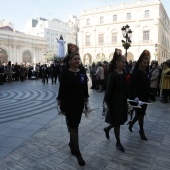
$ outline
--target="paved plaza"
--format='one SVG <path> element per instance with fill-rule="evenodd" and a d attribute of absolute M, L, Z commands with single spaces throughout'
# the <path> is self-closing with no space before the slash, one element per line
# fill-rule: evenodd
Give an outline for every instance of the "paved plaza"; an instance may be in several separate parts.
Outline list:
<path fill-rule="evenodd" d="M 113 128 L 110 132 L 110 140 L 106 139 L 103 128 L 108 125 L 104 122 L 104 118 L 102 115 L 102 104 L 104 92 L 101 93 L 94 90 L 89 89 L 90 99 L 90 105 L 92 109 L 98 108 L 86 118 L 83 114 L 79 130 L 79 137 L 81 152 L 87 164 L 83 167 L 79 166 L 75 157 L 71 155 L 70 150 L 68 145 L 69 141 L 69 134 L 65 122 L 64 116 L 58 115 L 56 105 L 56 98 L 58 91 L 58 83 L 55 85 L 47 84 L 43 85 L 41 80 L 28 80 L 24 82 L 14 82 L 11 84 L 6 83 L 6 84 L 0 87 L 0 170 L 74 170 L 78 169 L 91 170 L 170 170 L 170 103 L 162 104 L 158 99 L 148 107 L 145 119 L 145 123 L 144 127 L 148 141 L 141 140 L 139 134 L 139 127 L 137 123 L 133 128 L 133 134 L 128 129 L 127 123 L 121 127 L 121 141 L 126 150 L 125 153 L 120 152 L 115 145 L 116 143 Z"/>

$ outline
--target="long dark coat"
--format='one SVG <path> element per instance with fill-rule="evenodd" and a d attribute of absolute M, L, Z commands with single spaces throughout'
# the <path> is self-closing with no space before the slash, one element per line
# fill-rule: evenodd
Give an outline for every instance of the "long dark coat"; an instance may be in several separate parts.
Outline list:
<path fill-rule="evenodd" d="M 127 120 L 127 107 L 128 89 L 128 85 L 125 77 L 125 73 L 121 74 L 119 74 L 115 71 L 114 71 L 109 74 L 109 75 L 107 87 L 104 100 L 106 100 L 105 101 L 109 107 L 109 111 L 110 110 L 106 116 L 105 122 L 106 122 L 115 126 L 119 125 L 123 125 Z"/>
<path fill-rule="evenodd" d="M 134 98 L 138 97 L 140 101 L 147 102 L 148 102 L 150 89 L 150 82 L 149 75 L 146 71 L 146 73 L 139 69 L 135 69 L 137 70 L 134 70 L 132 74 L 131 85 L 131 99 L 136 99 Z M 143 108 L 139 109 L 135 109 L 142 114 L 145 114 L 146 108 L 147 110 L 147 105 L 145 104 L 141 106 Z"/>
<path fill-rule="evenodd" d="M 82 114 L 84 107 L 84 99 L 89 97 L 88 93 L 87 78 L 86 74 L 84 71 L 80 70 L 79 72 L 75 73 L 71 71 L 67 70 L 63 72 L 60 78 L 60 84 L 59 91 L 57 99 L 63 102 L 64 106 L 64 109 L 66 114 L 68 126 L 72 128 L 78 127 L 79 123 L 80 123 Z"/>

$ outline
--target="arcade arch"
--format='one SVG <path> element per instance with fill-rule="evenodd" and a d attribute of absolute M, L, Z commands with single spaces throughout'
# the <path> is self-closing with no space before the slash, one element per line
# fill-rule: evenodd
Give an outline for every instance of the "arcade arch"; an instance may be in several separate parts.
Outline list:
<path fill-rule="evenodd" d="M 1 64 L 6 63 L 8 63 L 8 57 L 7 53 L 5 49 L 0 48 L 0 58 Z"/>
<path fill-rule="evenodd" d="M 104 53 L 98 53 L 96 57 L 96 62 L 99 62 L 102 61 L 100 62 L 105 61 L 105 57 Z"/>
<path fill-rule="evenodd" d="M 23 63 L 27 64 L 28 63 L 32 63 L 32 56 L 30 52 L 29 51 L 25 51 L 23 54 L 22 58 L 23 62 Z"/>
<path fill-rule="evenodd" d="M 83 62 L 85 65 L 89 65 L 90 64 L 91 66 L 92 62 L 92 58 L 91 54 L 87 53 L 86 53 L 83 58 Z"/>

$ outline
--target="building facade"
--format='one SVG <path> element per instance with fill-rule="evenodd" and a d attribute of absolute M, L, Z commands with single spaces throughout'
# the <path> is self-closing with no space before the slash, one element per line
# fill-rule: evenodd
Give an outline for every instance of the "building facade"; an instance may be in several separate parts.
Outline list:
<path fill-rule="evenodd" d="M 66 41 L 65 45 L 65 49 L 67 49 L 67 43 L 77 43 L 77 34 L 78 20 L 76 16 L 71 16 L 68 22 L 64 22 L 57 19 L 48 19 L 42 18 L 32 19 L 27 21 L 25 27 L 25 31 L 23 31 L 27 34 L 36 36 L 43 37 L 46 39 L 48 46 L 46 53 L 46 55 L 57 56 L 58 50 L 58 44 L 56 38 L 60 39 L 60 35 L 62 35 L 64 39 L 64 41 Z"/>
<path fill-rule="evenodd" d="M 170 21 L 168 16 L 161 1 L 159 0 L 138 0 L 134 1 L 124 3 L 115 4 L 104 7 L 97 8 L 89 10 L 83 10 L 80 16 L 79 30 L 78 37 L 81 57 L 84 64 L 91 64 L 94 60 L 94 62 L 101 61 L 109 61 L 112 59 L 115 48 L 120 48 L 125 54 L 125 50 L 122 46 L 121 40 L 124 40 L 121 30 L 122 27 L 128 24 L 132 31 L 131 46 L 128 50 L 127 60 L 137 60 L 143 50 L 148 49 L 151 53 L 151 60 L 156 60 L 160 63 L 170 58 L 170 30 Z"/>
<path fill-rule="evenodd" d="M 23 33 L 15 31 L 10 27 L 8 26 L 2 26 L 4 27 L 0 27 L 0 59 L 1 63 L 6 63 L 9 61 L 11 61 L 13 63 L 17 62 L 17 63 L 33 64 L 41 62 L 42 63 L 46 62 L 45 56 L 43 52 L 47 50 L 47 43 L 45 39 L 43 38 L 27 35 Z"/>

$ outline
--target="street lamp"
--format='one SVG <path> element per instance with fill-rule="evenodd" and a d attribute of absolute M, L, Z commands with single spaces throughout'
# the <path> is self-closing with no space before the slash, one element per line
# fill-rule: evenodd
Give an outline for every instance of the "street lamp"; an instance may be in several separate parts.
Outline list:
<path fill-rule="evenodd" d="M 129 44 L 131 44 L 131 40 L 130 39 L 132 35 L 132 33 L 131 28 L 130 30 L 128 25 L 127 25 L 125 26 L 124 26 L 121 28 L 122 34 L 125 39 L 125 42 L 124 40 L 120 41 L 122 42 L 122 45 L 126 51 L 125 54 L 127 59 L 127 48 L 128 50 L 131 45 Z"/>

